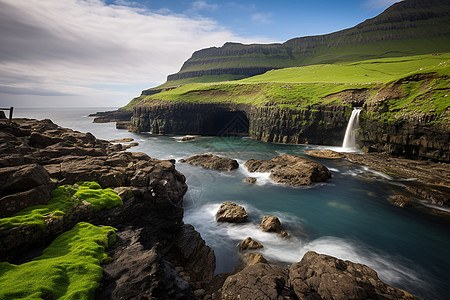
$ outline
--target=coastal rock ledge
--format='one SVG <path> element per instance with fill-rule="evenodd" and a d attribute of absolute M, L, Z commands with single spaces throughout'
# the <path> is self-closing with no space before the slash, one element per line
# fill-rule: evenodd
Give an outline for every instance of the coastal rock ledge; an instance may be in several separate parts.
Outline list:
<path fill-rule="evenodd" d="M 323 165 L 300 156 L 287 154 L 283 154 L 273 158 L 270 160 L 263 160 L 249 159 L 244 165 L 248 170 L 250 172 L 270 172 L 270 179 L 276 182 L 293 186 L 300 186 L 309 185 L 315 182 L 323 182 L 331 178 L 331 172 Z"/>

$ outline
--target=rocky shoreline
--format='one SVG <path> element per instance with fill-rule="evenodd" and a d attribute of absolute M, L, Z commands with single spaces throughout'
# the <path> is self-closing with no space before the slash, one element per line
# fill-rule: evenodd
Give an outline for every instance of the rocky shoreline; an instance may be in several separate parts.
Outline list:
<path fill-rule="evenodd" d="M 243 254 L 243 264 L 236 268 L 235 272 L 219 274 L 214 277 L 215 261 L 214 251 L 210 248 L 192 226 L 183 223 L 183 197 L 187 189 L 184 176 L 176 170 L 174 161 L 153 159 L 144 153 L 123 152 L 123 145 L 97 139 L 91 133 L 82 133 L 60 127 L 48 120 L 29 120 L 23 119 L 11 124 L 0 123 L 0 164 L 2 173 L 0 211 L 2 218 L 10 217 L 22 209 L 33 205 L 44 204 L 50 200 L 52 188 L 62 185 L 72 185 L 80 181 L 96 181 L 104 188 L 112 188 L 121 198 L 123 205 L 96 211 L 88 204 L 83 202 L 74 206 L 61 217 L 47 216 L 45 228 L 28 225 L 9 228 L 0 228 L 0 256 L 10 262 L 23 262 L 35 257 L 58 236 L 81 222 L 89 222 L 95 225 L 115 226 L 117 242 L 108 255 L 112 258 L 103 265 L 103 277 L 95 295 L 95 299 L 235 299 L 239 297 L 243 299 L 357 299 L 382 297 L 388 299 L 414 299 L 410 294 L 381 282 L 374 271 L 367 267 L 309 251 L 301 261 L 287 269 L 268 264 L 261 255 Z M 275 216 L 266 216 L 261 225 L 262 230 L 277 232 L 284 236 L 289 237 Z M 321 170 L 319 166 L 313 166 L 326 175 L 328 170 Z M 261 166 L 268 163 L 258 162 Z"/>

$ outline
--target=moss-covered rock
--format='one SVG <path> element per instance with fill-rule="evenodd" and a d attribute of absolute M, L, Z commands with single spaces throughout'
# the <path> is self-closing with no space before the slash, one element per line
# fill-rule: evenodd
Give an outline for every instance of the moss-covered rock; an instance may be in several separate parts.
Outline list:
<path fill-rule="evenodd" d="M 103 272 L 100 264 L 108 258 L 105 250 L 115 242 L 115 229 L 108 226 L 99 227 L 86 223 L 78 223 L 72 230 L 68 231 L 56 238 L 54 242 L 44 250 L 43 254 L 29 262 L 18 265 L 14 265 L 7 262 L 0 262 L 0 299 L 57 299 L 61 298 L 76 299 L 93 299 L 95 291 L 99 285 Z"/>

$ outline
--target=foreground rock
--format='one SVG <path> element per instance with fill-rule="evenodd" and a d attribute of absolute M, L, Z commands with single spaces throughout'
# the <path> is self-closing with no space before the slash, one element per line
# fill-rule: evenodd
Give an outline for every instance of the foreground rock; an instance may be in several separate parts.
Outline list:
<path fill-rule="evenodd" d="M 282 225 L 280 221 L 277 217 L 273 216 L 264 216 L 262 221 L 260 225 L 260 228 L 265 232 L 273 232 L 281 234 L 282 238 L 287 238 L 289 235 Z"/>
<path fill-rule="evenodd" d="M 228 158 L 225 158 L 209 153 L 199 155 L 194 155 L 186 159 L 181 159 L 180 162 L 185 162 L 196 166 L 200 166 L 205 168 L 218 170 L 225 171 L 230 171 L 238 168 L 240 166 L 236 160 Z"/>
<path fill-rule="evenodd" d="M 0 124 L 0 143 L 1 189 L 1 204 L 14 203 L 11 199 L 25 196 L 37 190 L 41 197 L 25 197 L 31 199 L 12 210 L 7 206 L 0 207 L 2 216 L 9 216 L 24 206 L 47 203 L 50 198 L 43 190 L 43 186 L 50 190 L 52 186 L 76 183 L 80 181 L 97 181 L 103 188 L 112 187 L 122 199 L 123 206 L 95 212 L 87 202 L 76 205 L 63 216 L 46 223 L 45 229 L 38 226 L 28 225 L 0 229 L 0 258 L 15 262 L 24 252 L 44 247 L 60 234 L 81 221 L 91 222 L 95 225 L 110 225 L 118 228 L 118 245 L 111 253 L 112 262 L 105 266 L 105 275 L 102 281 L 103 289 L 98 291 L 98 299 L 170 297 L 193 298 L 193 290 L 204 285 L 212 279 L 215 262 L 214 254 L 192 226 L 183 224 L 183 196 L 187 189 L 184 176 L 175 169 L 174 162 L 154 159 L 143 153 L 123 152 L 120 144 L 114 145 L 107 141 L 99 140 L 89 133 L 82 133 L 60 127 L 48 120 L 21 120 L 11 124 Z M 183 268 L 183 275 L 176 270 L 175 266 Z"/>
<path fill-rule="evenodd" d="M 342 153 L 336 152 L 332 150 L 326 149 L 322 150 L 315 150 L 305 151 L 305 153 L 309 156 L 321 158 L 332 159 L 339 159 L 344 157 L 344 155 Z"/>
<path fill-rule="evenodd" d="M 302 157 L 288 154 L 282 154 L 270 160 L 257 160 L 253 159 L 246 161 L 245 166 L 249 172 L 270 172 L 270 179 L 276 182 L 293 186 L 298 186 L 309 185 L 315 182 L 322 182 L 331 178 L 331 173 L 325 166 L 321 164 Z"/>
<path fill-rule="evenodd" d="M 254 184 L 257 182 L 257 178 L 253 177 L 245 177 L 243 181 L 247 183 Z"/>
<path fill-rule="evenodd" d="M 248 217 L 248 215 L 244 208 L 244 207 L 241 206 L 229 201 L 222 203 L 219 209 L 216 214 L 216 221 L 219 222 L 240 223 L 245 222 Z"/>
<path fill-rule="evenodd" d="M 379 279 L 375 271 L 364 265 L 341 260 L 330 256 L 318 254 L 311 251 L 306 253 L 300 262 L 294 264 L 288 269 L 264 263 L 259 263 L 248 266 L 239 272 L 228 277 L 218 291 L 213 294 L 213 299 L 340 299 L 415 299 L 412 295 L 402 290 L 386 284 Z"/>
<path fill-rule="evenodd" d="M 334 257 L 320 254 L 311 251 L 306 253 L 300 262 L 292 265 L 289 269 L 289 281 L 288 285 L 299 299 L 403 299 L 415 299 L 412 295 L 400 289 L 387 285 L 380 280 L 374 270 L 364 265 L 341 260 Z"/>

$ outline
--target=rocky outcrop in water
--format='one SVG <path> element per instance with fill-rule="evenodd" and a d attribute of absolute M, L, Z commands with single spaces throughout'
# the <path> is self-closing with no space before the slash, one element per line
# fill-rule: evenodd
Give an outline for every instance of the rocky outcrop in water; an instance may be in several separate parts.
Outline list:
<path fill-rule="evenodd" d="M 247 161 L 244 165 L 247 168 L 249 172 L 270 172 L 270 179 L 276 182 L 293 186 L 298 186 L 309 185 L 316 182 L 323 182 L 331 178 L 331 173 L 324 165 L 299 156 L 286 154 L 282 154 L 270 160 L 258 160 L 252 159 Z"/>
<path fill-rule="evenodd" d="M 186 159 L 180 159 L 179 162 L 186 163 L 196 166 L 200 166 L 204 168 L 225 171 L 230 171 L 238 168 L 239 164 L 236 160 L 228 158 L 221 157 L 210 153 L 205 153 L 200 155 L 194 155 Z"/>
<path fill-rule="evenodd" d="M 217 222 L 240 223 L 245 222 L 248 217 L 247 213 L 243 207 L 235 203 L 228 201 L 223 203 L 222 203 L 219 209 L 216 214 L 216 220 Z"/>
<path fill-rule="evenodd" d="M 183 224 L 183 196 L 187 189 L 184 176 L 175 169 L 174 162 L 154 159 L 143 153 L 121 152 L 121 145 L 99 140 L 89 133 L 85 134 L 60 127 L 48 120 L 19 120 L 12 124 L 0 124 L 0 163 L 4 176 L 0 182 L 2 197 L 0 203 L 13 203 L 24 193 L 32 193 L 34 189 L 41 189 L 44 184 L 48 189 L 57 185 L 70 184 L 80 181 L 98 181 L 104 188 L 112 186 L 122 199 L 123 206 L 95 212 L 88 202 L 79 203 L 65 212 L 61 218 L 49 219 L 44 228 L 32 224 L 0 229 L 0 257 L 13 261 L 21 261 L 23 252 L 27 256 L 29 252 L 44 247 L 58 235 L 83 220 L 100 225 L 110 225 L 118 228 L 118 245 L 111 252 L 112 262 L 106 266 L 102 285 L 103 289 L 98 291 L 98 299 L 107 299 L 125 297 L 178 297 L 191 298 L 194 290 L 210 281 L 215 267 L 215 258 L 212 249 L 208 247 L 192 226 Z M 20 204 L 21 208 L 31 205 L 48 203 L 51 194 L 42 192 L 40 197 Z M 19 207 L 12 210 L 7 205 L 0 208 L 2 216 L 11 216 Z"/>
<path fill-rule="evenodd" d="M 270 232 L 279 233 L 283 238 L 287 238 L 289 235 L 282 225 L 280 221 L 277 217 L 273 216 L 264 216 L 262 222 L 261 220 L 260 228 L 265 232 Z"/>
<path fill-rule="evenodd" d="M 240 251 L 249 250 L 254 250 L 263 248 L 263 245 L 260 243 L 254 240 L 250 237 L 247 237 L 246 239 L 239 244 L 239 249 Z"/>

